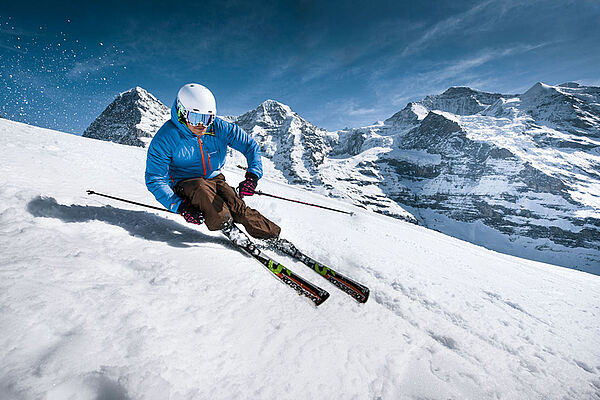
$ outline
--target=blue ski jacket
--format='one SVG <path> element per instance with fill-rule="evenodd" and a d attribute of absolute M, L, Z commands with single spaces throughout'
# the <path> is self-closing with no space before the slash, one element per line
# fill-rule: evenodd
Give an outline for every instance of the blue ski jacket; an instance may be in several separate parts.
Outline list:
<path fill-rule="evenodd" d="M 217 176 L 225 163 L 228 146 L 243 153 L 247 160 L 248 166 L 248 171 L 253 173 L 260 179 L 263 174 L 260 149 L 255 140 L 237 125 L 217 118 L 205 134 L 199 137 L 192 133 L 187 126 L 179 121 L 175 101 L 171 109 L 171 117 L 157 132 L 150 144 L 147 154 L 145 177 L 145 182 L 148 189 L 162 205 L 171 211 L 177 211 L 183 199 L 173 192 L 173 188 L 178 182 L 186 179 L 202 177 L 208 179 Z"/>

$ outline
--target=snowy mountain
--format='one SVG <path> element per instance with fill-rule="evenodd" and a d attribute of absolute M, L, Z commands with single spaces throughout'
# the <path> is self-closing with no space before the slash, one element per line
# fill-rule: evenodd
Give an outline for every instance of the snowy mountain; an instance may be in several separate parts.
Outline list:
<path fill-rule="evenodd" d="M 600 273 L 600 139 L 600 88 L 575 85 L 550 86 L 538 83 L 521 96 L 486 94 L 465 88 L 453 88 L 438 96 L 430 96 L 420 102 L 413 103 L 368 133 L 363 129 L 340 132 L 340 137 L 355 138 L 357 134 L 364 136 L 364 141 L 385 137 L 387 141 L 374 158 L 371 150 L 355 149 L 350 153 L 355 159 L 365 155 L 373 158 L 368 175 L 377 175 L 380 186 L 387 196 L 401 204 L 427 226 L 489 248 L 525 257 Z"/>
<path fill-rule="evenodd" d="M 488 93 L 472 89 L 468 87 L 451 87 L 441 94 L 437 95 L 428 96 L 417 103 L 429 110 L 438 110 L 460 115 L 471 115 L 483 111 L 501 98 L 508 96 L 496 93 Z"/>
<path fill-rule="evenodd" d="M 170 119 L 170 109 L 143 88 L 135 87 L 119 95 L 84 132 L 82 136 L 123 144 L 142 147 L 147 146 L 154 135 L 166 120 Z"/>
<path fill-rule="evenodd" d="M 600 138 L 600 87 L 592 87 L 582 86 L 576 83 L 567 83 L 557 86 L 551 86 L 541 83 L 537 83 L 520 97 L 520 110 L 528 114 L 537 122 L 559 131 L 583 137 L 583 139 L 575 140 L 569 140 L 568 147 L 589 149 L 594 147 L 594 143 L 585 143 L 585 137 L 591 136 L 596 139 Z"/>
<path fill-rule="evenodd" d="M 310 254 L 371 288 L 371 299 L 360 305 L 303 265 L 274 253 L 286 266 L 329 291 L 332 296 L 318 308 L 271 277 L 257 262 L 234 249 L 221 234 L 185 224 L 181 217 L 85 194 L 87 188 L 158 206 L 144 185 L 145 149 L 94 140 L 1 119 L 0 162 L 5 172 L 0 177 L 0 399 L 231 399 L 242 398 L 279 399 L 317 398 L 334 399 L 592 399 L 600 396 L 600 276 L 497 253 L 422 227 L 383 216 L 266 177 L 260 181 L 263 190 L 356 212 L 350 216 L 258 196 L 248 197 L 247 202 L 281 225 L 283 235 Z M 440 127 L 435 135 L 466 140 L 472 134 L 464 121 L 438 120 L 442 114 L 432 113 L 428 122 Z M 448 150 L 433 139 L 428 147 L 442 152 L 426 158 L 425 166 L 443 164 Z M 367 153 L 388 142 L 383 136 L 364 140 Z M 243 172 L 232 166 L 224 171 L 229 182 L 241 181 Z M 455 124 L 467 126 L 466 135 L 458 132 Z M 417 146 L 414 132 L 406 146 Z"/>
<path fill-rule="evenodd" d="M 337 140 L 337 135 L 330 133 L 323 129 L 318 128 L 298 115 L 288 106 L 273 100 L 267 100 L 256 108 L 238 117 L 235 122 L 253 136 L 259 144 L 263 155 L 268 158 L 275 164 L 275 168 L 282 172 L 289 182 L 298 184 L 321 185 L 318 173 L 319 168 Z"/>

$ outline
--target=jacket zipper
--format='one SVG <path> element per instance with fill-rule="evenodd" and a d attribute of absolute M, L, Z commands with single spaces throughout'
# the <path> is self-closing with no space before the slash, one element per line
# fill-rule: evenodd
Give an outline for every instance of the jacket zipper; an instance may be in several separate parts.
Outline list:
<path fill-rule="evenodd" d="M 198 141 L 202 157 L 203 167 L 204 173 L 205 178 L 206 176 L 206 169 L 204 153 L 202 144 L 200 136 L 198 136 Z"/>

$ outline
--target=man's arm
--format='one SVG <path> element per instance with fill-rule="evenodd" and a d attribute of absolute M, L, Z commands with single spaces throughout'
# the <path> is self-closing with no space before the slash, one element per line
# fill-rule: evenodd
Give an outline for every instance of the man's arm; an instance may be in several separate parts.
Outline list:
<path fill-rule="evenodd" d="M 169 166 L 171 162 L 172 149 L 174 145 L 173 140 L 170 141 L 167 129 L 164 125 L 157 133 L 153 139 L 148 149 L 146 164 L 145 179 L 147 188 L 164 207 L 176 213 L 183 199 L 175 194 L 169 184 Z"/>
<path fill-rule="evenodd" d="M 223 121 L 224 124 L 227 131 L 227 144 L 234 149 L 240 151 L 246 158 L 248 166 L 248 171 L 254 174 L 259 179 L 262 177 L 263 173 L 260 148 L 258 144 L 250 135 L 237 125 Z"/>

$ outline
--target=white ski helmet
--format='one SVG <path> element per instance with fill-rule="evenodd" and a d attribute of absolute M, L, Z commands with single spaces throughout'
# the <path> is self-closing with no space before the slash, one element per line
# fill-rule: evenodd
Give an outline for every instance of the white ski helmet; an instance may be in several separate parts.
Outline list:
<path fill-rule="evenodd" d="M 216 102 L 213 94 L 209 89 L 202 85 L 194 83 L 190 83 L 183 86 L 179 91 L 177 97 L 177 108 L 179 119 L 183 118 L 192 125 L 197 125 L 201 124 L 207 126 L 211 124 L 216 116 Z"/>

